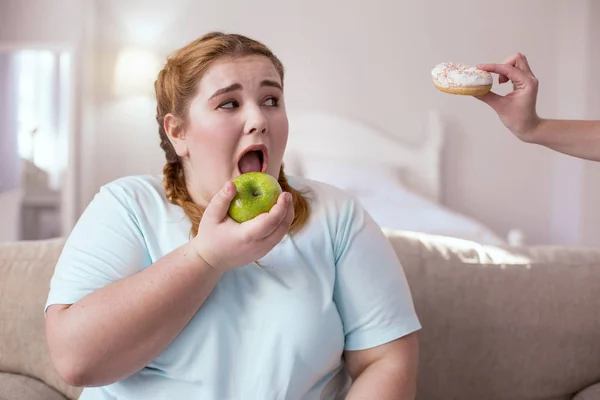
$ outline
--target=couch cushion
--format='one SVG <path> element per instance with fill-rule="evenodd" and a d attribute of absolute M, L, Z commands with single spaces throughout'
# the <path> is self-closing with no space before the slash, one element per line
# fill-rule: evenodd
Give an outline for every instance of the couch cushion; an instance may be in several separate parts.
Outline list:
<path fill-rule="evenodd" d="M 520 399 L 567 399 L 600 378 L 600 250 L 553 247 L 505 248 L 478 245 L 467 241 L 427 235 L 386 231 L 404 267 L 423 328 L 420 334 L 421 353 L 419 383 L 419 400 L 456 399 Z"/>
<path fill-rule="evenodd" d="M 77 397 L 81 389 L 71 387 L 62 381 L 52 366 L 46 345 L 44 324 L 45 319 L 43 310 L 55 264 L 64 243 L 60 238 L 55 240 L 22 242 L 16 243 L 0 243 L 0 372 L 10 372 L 35 377 L 73 399 Z"/>
<path fill-rule="evenodd" d="M 567 400 L 600 378 L 600 295 L 600 250 L 552 247 L 516 248 L 485 247 L 471 242 L 428 235 L 386 231 L 404 267 L 423 326 L 420 333 L 421 353 L 418 400 L 449 399 L 530 399 Z M 44 337 L 44 318 L 43 309 L 55 263 L 63 246 L 62 240 L 0 244 L 0 370 L 33 376 L 75 400 L 81 390 L 67 385 L 56 375 L 49 358 Z"/>
<path fill-rule="evenodd" d="M 585 389 L 576 395 L 573 399 L 574 400 L 600 400 L 600 383 L 597 383 Z"/>
<path fill-rule="evenodd" d="M 39 380 L 21 375 L 6 373 L 0 373 L 0 400 L 66 400 L 66 398 L 60 393 Z"/>

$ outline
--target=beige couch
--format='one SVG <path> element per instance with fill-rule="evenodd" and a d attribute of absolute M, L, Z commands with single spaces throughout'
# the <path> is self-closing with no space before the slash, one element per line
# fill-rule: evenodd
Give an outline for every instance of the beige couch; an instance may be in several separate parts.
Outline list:
<path fill-rule="evenodd" d="M 526 248 L 503 248 L 485 247 L 469 242 L 425 235 L 387 232 L 404 266 L 424 328 L 420 334 L 421 352 L 418 400 L 492 400 L 496 399 L 519 400 L 596 400 L 600 399 L 600 250 L 550 247 Z M 80 391 L 61 382 L 51 365 L 45 345 L 43 308 L 50 278 L 63 241 L 49 241 L 0 244 L 0 400 L 51 400 L 77 397 Z"/>

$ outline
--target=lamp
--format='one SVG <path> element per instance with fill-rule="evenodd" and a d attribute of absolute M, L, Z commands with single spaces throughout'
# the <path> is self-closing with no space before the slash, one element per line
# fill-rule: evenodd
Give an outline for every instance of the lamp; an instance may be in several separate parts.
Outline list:
<path fill-rule="evenodd" d="M 136 48 L 125 48 L 120 51 L 117 58 L 113 83 L 113 94 L 121 96 L 129 96 L 134 95 L 149 96 L 153 94 L 153 85 L 158 73 L 160 69 L 160 63 L 158 57 L 150 51 Z"/>

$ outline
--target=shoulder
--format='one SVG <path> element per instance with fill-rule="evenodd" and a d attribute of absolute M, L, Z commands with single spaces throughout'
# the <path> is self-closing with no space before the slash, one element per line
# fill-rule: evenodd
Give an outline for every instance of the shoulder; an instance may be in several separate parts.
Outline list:
<path fill-rule="evenodd" d="M 136 220 L 141 219 L 146 219 L 150 216 L 168 215 L 178 211 L 175 208 L 167 199 L 162 183 L 162 175 L 133 175 L 119 178 L 102 185 L 87 208 L 92 213 L 94 209 L 101 214 L 106 215 L 110 213 L 123 216 L 128 215 Z"/>
<path fill-rule="evenodd" d="M 162 182 L 162 175 L 135 175 L 118 178 L 102 185 L 92 200 L 87 206 L 77 224 L 91 229 L 98 225 L 111 226 L 113 230 L 126 230 L 138 232 L 147 237 L 151 237 L 168 228 L 172 229 L 174 225 L 181 226 L 187 228 L 188 222 L 181 207 L 172 204 L 166 197 Z"/>
<path fill-rule="evenodd" d="M 365 212 L 358 200 L 349 193 L 340 188 L 330 184 L 301 177 L 292 176 L 287 178 L 290 186 L 299 191 L 307 200 L 310 206 L 311 220 L 316 223 L 323 222 L 328 226 L 331 233 L 337 232 L 350 222 L 353 222 Z"/>
<path fill-rule="evenodd" d="M 132 176 L 127 176 L 116 179 L 101 186 L 100 190 L 107 190 L 128 195 L 145 193 L 143 194 L 153 195 L 160 194 L 164 195 L 164 189 L 162 184 L 161 175 L 130 175 Z"/>
<path fill-rule="evenodd" d="M 134 175 L 119 178 L 105 184 L 100 187 L 98 195 L 107 195 L 112 197 L 124 205 L 129 207 L 133 204 L 139 206 L 149 206 L 155 204 L 164 204 L 167 200 L 160 175 Z"/>

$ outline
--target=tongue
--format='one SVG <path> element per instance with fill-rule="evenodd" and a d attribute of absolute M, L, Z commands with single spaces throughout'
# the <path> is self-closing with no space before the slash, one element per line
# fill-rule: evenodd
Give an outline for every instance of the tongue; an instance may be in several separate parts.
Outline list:
<path fill-rule="evenodd" d="M 260 172 L 262 168 L 261 162 L 259 158 L 258 153 L 253 151 L 247 153 L 243 156 L 239 162 L 239 169 L 242 174 L 250 172 Z"/>

